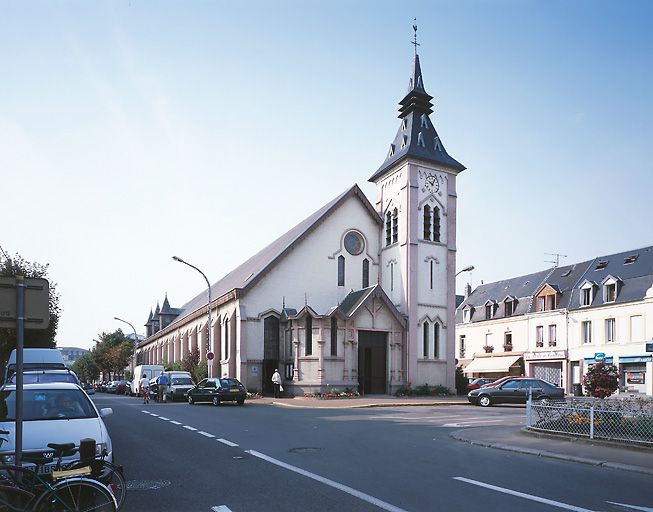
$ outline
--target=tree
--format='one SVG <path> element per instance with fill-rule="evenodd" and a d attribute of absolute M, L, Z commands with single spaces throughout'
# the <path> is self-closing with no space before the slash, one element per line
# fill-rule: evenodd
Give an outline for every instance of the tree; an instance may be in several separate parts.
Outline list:
<path fill-rule="evenodd" d="M 108 379 L 114 377 L 118 374 L 122 374 L 129 362 L 134 350 L 133 342 L 120 329 L 110 333 L 102 333 L 99 337 L 100 342 L 93 348 L 92 353 L 95 363 L 102 373 L 108 375 Z"/>
<path fill-rule="evenodd" d="M 598 398 L 605 398 L 613 394 L 618 389 L 618 370 L 616 366 L 612 364 L 596 363 L 594 366 L 590 366 L 583 379 L 583 383 L 591 396 Z"/>
<path fill-rule="evenodd" d="M 191 350 L 183 360 L 182 365 L 183 371 L 189 372 L 193 378 L 194 382 L 199 382 L 198 367 L 200 359 L 200 354 L 199 350 L 196 346 L 195 348 Z"/>
<path fill-rule="evenodd" d="M 92 351 L 83 355 L 72 364 L 71 368 L 78 376 L 83 381 L 91 382 L 97 379 L 99 373 L 99 369 L 96 363 Z"/>
<path fill-rule="evenodd" d="M 60 315 L 59 296 L 56 291 L 56 283 L 49 282 L 49 309 L 50 321 L 47 329 L 25 329 L 24 344 L 25 348 L 54 348 L 55 340 Z M 13 277 L 17 275 L 22 275 L 27 278 L 47 278 L 49 265 L 28 261 L 17 254 L 13 257 L 0 256 L 0 277 Z M 6 361 L 10 353 L 16 346 L 17 333 L 15 328 L 0 328 L 0 360 Z"/>

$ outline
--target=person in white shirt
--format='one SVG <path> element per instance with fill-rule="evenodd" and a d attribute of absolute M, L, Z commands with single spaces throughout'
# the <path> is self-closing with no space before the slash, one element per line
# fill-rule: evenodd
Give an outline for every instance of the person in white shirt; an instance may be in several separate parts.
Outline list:
<path fill-rule="evenodd" d="M 273 383 L 274 387 L 274 397 L 276 398 L 280 398 L 280 391 L 283 389 L 281 388 L 282 380 L 280 373 L 279 375 L 278 369 L 275 369 L 274 373 L 271 379 Z"/>
<path fill-rule="evenodd" d="M 144 404 L 150 403 L 149 402 L 149 381 L 146 374 L 143 374 L 139 384 L 140 393 L 144 400 Z"/>

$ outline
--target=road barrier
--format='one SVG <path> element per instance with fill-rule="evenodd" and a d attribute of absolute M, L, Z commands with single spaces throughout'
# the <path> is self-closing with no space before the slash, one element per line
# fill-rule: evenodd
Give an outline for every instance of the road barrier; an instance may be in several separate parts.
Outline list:
<path fill-rule="evenodd" d="M 653 446 L 653 399 L 649 398 L 600 399 L 584 398 L 568 398 L 560 401 L 536 401 L 530 400 L 527 404 L 527 426 L 530 430 L 550 432 L 582 437 Z"/>

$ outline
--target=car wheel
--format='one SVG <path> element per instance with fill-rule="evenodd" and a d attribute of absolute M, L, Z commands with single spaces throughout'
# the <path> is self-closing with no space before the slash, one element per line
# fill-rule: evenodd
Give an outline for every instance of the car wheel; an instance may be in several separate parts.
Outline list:
<path fill-rule="evenodd" d="M 192 396 L 190 395 L 188 395 L 188 402 L 190 405 L 194 405 L 195 402 Z"/>
<path fill-rule="evenodd" d="M 238 400 L 237 403 L 238 406 L 240 406 L 244 405 L 244 400 Z"/>
<path fill-rule="evenodd" d="M 492 403 L 490 396 L 486 395 L 481 395 L 478 400 L 478 404 L 483 407 L 489 407 Z"/>
<path fill-rule="evenodd" d="M 540 404 L 542 405 L 546 405 L 550 404 L 550 398 L 547 396 L 541 396 L 534 400 L 536 401 Z"/>
<path fill-rule="evenodd" d="M 215 406 L 219 406 L 220 405 L 220 401 L 219 397 L 215 396 L 214 396 L 212 400 L 212 404 Z"/>

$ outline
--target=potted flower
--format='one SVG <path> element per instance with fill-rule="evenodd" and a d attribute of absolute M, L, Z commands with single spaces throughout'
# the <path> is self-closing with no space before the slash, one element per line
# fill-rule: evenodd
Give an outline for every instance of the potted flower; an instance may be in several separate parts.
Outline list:
<path fill-rule="evenodd" d="M 492 353 L 494 349 L 494 347 L 490 345 L 487 345 L 483 347 L 486 353 Z"/>

